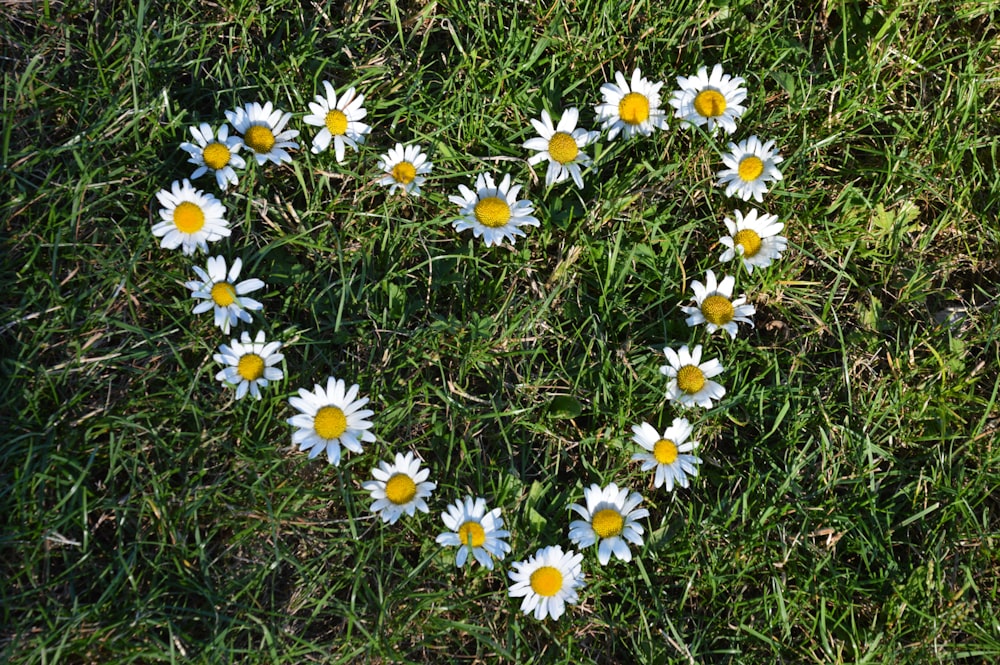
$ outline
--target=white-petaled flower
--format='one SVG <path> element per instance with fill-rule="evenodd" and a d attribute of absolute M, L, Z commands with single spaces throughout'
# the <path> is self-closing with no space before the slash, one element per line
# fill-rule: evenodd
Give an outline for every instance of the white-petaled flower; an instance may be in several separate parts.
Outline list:
<path fill-rule="evenodd" d="M 336 157 L 338 163 L 343 162 L 345 155 L 345 144 L 357 152 L 359 144 L 364 143 L 365 137 L 370 131 L 372 127 L 360 121 L 367 116 L 367 111 L 363 107 L 364 95 L 356 94 L 355 88 L 351 87 L 341 95 L 339 99 L 332 84 L 328 81 L 322 81 L 327 95 L 315 95 L 315 101 L 308 104 L 312 114 L 303 118 L 304 123 L 323 128 L 314 138 L 311 151 L 316 154 L 326 151 L 332 140 Z"/>
<path fill-rule="evenodd" d="M 748 272 L 752 274 L 754 268 L 763 268 L 768 266 L 775 260 L 781 257 L 782 253 L 787 247 L 787 238 L 776 234 L 783 230 L 784 224 L 777 221 L 777 215 L 765 214 L 758 216 L 758 210 L 754 209 L 744 216 L 740 210 L 734 210 L 735 221 L 727 216 L 724 220 L 730 235 L 720 238 L 719 242 L 727 248 L 720 257 L 720 261 L 728 261 L 738 256 L 742 258 L 743 263 Z"/>
<path fill-rule="evenodd" d="M 419 145 L 404 145 L 397 142 L 395 146 L 379 158 L 379 168 L 386 173 L 379 181 L 379 185 L 390 186 L 390 194 L 394 193 L 397 188 L 416 197 L 420 197 L 420 187 L 426 180 L 424 176 L 432 171 L 433 165 L 422 151 Z"/>
<path fill-rule="evenodd" d="M 706 284 L 694 280 L 692 284 L 695 306 L 681 306 L 681 310 L 687 315 L 686 324 L 691 327 L 703 323 L 707 323 L 707 331 L 709 335 L 719 329 L 724 329 L 734 339 L 738 332 L 737 322 L 746 323 L 753 327 L 752 317 L 755 313 L 755 307 L 748 304 L 745 294 L 734 300 L 732 296 L 735 280 L 734 276 L 724 276 L 721 282 L 717 282 L 714 271 L 710 269 L 706 271 Z"/>
<path fill-rule="evenodd" d="M 517 195 L 521 189 L 520 185 L 511 185 L 510 174 L 504 175 L 498 188 L 490 174 L 480 174 L 475 181 L 475 192 L 459 184 L 460 196 L 449 196 L 449 200 L 461 207 L 461 218 L 454 221 L 453 225 L 458 232 L 471 228 L 475 237 L 483 237 L 487 247 L 500 244 L 504 239 L 508 239 L 513 243 L 516 237 L 526 235 L 519 227 L 524 226 L 540 226 L 539 220 L 531 215 L 534 206 L 529 200 L 517 200 Z"/>
<path fill-rule="evenodd" d="M 160 190 L 156 196 L 163 208 L 159 212 L 162 221 L 152 226 L 152 233 L 158 237 L 162 236 L 161 247 L 169 249 L 181 247 L 184 255 L 192 255 L 197 247 L 204 252 L 208 252 L 207 242 L 213 242 L 230 235 L 231 231 L 227 221 L 224 217 L 226 210 L 222 203 L 212 195 L 193 188 L 188 179 L 181 181 L 173 181 L 170 190 Z"/>
<path fill-rule="evenodd" d="M 706 125 L 708 134 L 715 134 L 717 129 L 721 128 L 729 135 L 736 131 L 736 121 L 746 110 L 740 103 L 747 97 L 747 89 L 741 86 L 745 83 L 743 78 L 724 74 L 721 64 L 716 64 L 709 76 L 707 67 L 702 66 L 694 76 L 689 77 L 677 76 L 679 90 L 674 91 L 669 102 L 675 109 L 675 117 L 680 118 L 683 125 L 692 127 Z"/>
<path fill-rule="evenodd" d="M 298 445 L 301 451 L 310 450 L 308 459 L 313 459 L 325 450 L 330 464 L 339 465 L 341 457 L 341 445 L 355 453 L 362 453 L 362 442 L 373 442 L 377 439 L 370 430 L 372 424 L 368 419 L 375 412 L 363 408 L 369 401 L 368 397 L 356 399 L 360 388 L 356 383 L 348 389 L 344 380 L 328 377 L 326 389 L 317 383 L 312 392 L 302 388 L 298 389 L 299 396 L 289 398 L 289 404 L 300 412 L 287 420 L 288 424 L 296 428 L 292 435 L 293 444 Z"/>
<path fill-rule="evenodd" d="M 248 332 L 244 331 L 239 341 L 233 339 L 228 346 L 224 344 L 220 345 L 219 352 L 213 355 L 215 361 L 227 366 L 216 375 L 216 379 L 226 384 L 236 387 L 236 399 L 242 399 L 248 392 L 256 398 L 261 399 L 260 387 L 267 387 L 269 382 L 280 380 L 283 376 L 282 370 L 274 366 L 283 359 L 283 355 L 277 352 L 282 346 L 281 342 L 266 342 L 264 331 L 259 331 L 252 343 Z"/>
<path fill-rule="evenodd" d="M 712 400 L 719 400 L 725 395 L 726 389 L 710 379 L 722 373 L 725 369 L 716 358 L 701 364 L 702 345 L 695 346 L 694 350 L 689 352 L 688 346 L 684 345 L 676 351 L 668 347 L 663 350 L 669 364 L 660 367 L 660 372 L 670 378 L 667 389 L 667 399 L 676 401 L 685 406 L 697 405 L 706 408 L 712 408 Z"/>
<path fill-rule="evenodd" d="M 782 179 L 782 174 L 775 165 L 784 160 L 774 149 L 774 140 L 762 144 L 756 135 L 738 143 L 728 143 L 729 154 L 723 156 L 723 160 L 727 168 L 720 171 L 718 185 L 726 187 L 725 196 L 737 196 L 745 201 L 752 197 L 758 202 L 763 202 L 763 194 L 767 192 L 767 183 Z"/>
<path fill-rule="evenodd" d="M 234 168 L 244 168 L 246 164 L 243 158 L 237 154 L 243 145 L 239 137 L 229 135 L 229 126 L 223 122 L 216 135 L 208 123 L 202 123 L 198 126 L 191 126 L 190 131 L 196 143 L 184 142 L 179 146 L 190 155 L 189 162 L 198 166 L 191 176 L 193 180 L 210 171 L 214 173 L 218 187 L 225 192 L 229 184 L 238 185 L 238 179 Z"/>
<path fill-rule="evenodd" d="M 457 500 L 442 513 L 442 520 L 449 531 L 439 534 L 435 540 L 440 546 L 459 547 L 455 561 L 457 567 L 463 567 L 470 552 L 478 563 L 490 570 L 494 569 L 491 555 L 503 560 L 512 547 L 503 539 L 509 538 L 510 533 L 502 529 L 504 520 L 500 517 L 501 509 L 495 508 L 487 512 L 485 499 L 468 497 L 463 501 Z"/>
<path fill-rule="evenodd" d="M 278 164 L 292 161 L 286 149 L 298 149 L 298 143 L 291 140 L 299 135 L 298 130 L 283 130 L 291 117 L 291 113 L 273 109 L 272 102 L 266 102 L 263 107 L 256 101 L 224 112 L 229 121 L 242 136 L 241 141 L 253 154 L 258 164 L 262 165 L 268 161 Z"/>
<path fill-rule="evenodd" d="M 675 418 L 669 428 L 661 435 L 649 424 L 644 422 L 640 425 L 633 425 L 632 430 L 634 434 L 633 441 L 649 452 L 633 454 L 632 460 L 642 462 L 641 471 L 648 471 L 655 468 L 654 487 L 658 488 L 666 484 L 666 491 L 673 491 L 675 483 L 684 489 L 689 486 L 688 476 L 695 477 L 698 472 L 697 466 L 703 461 L 698 457 L 690 453 L 699 443 L 695 441 L 686 441 L 693 431 L 692 425 L 685 418 Z"/>
<path fill-rule="evenodd" d="M 582 128 L 576 128 L 579 113 L 576 108 L 569 108 L 564 111 L 558 125 L 554 127 L 549 113 L 542 109 L 540 121 L 531 119 L 531 123 L 540 136 L 531 139 L 522 144 L 525 149 L 539 151 L 528 159 L 529 164 L 534 165 L 547 158 L 546 186 L 561 182 L 571 177 L 578 188 L 583 188 L 581 168 L 589 166 L 592 162 L 591 158 L 581 150 L 599 137 L 600 133 L 588 131 Z"/>
<path fill-rule="evenodd" d="M 603 488 L 595 484 L 584 490 L 585 506 L 574 504 L 570 507 L 584 519 L 571 522 L 569 534 L 570 540 L 581 548 L 587 548 L 599 541 L 598 556 L 601 565 L 607 565 L 613 553 L 621 561 L 630 562 L 632 557 L 628 542 L 641 547 L 644 530 L 637 520 L 650 514 L 647 509 L 636 509 L 643 499 L 640 494 L 619 488 L 614 482 Z"/>
<path fill-rule="evenodd" d="M 248 323 L 252 320 L 249 311 L 260 311 L 263 306 L 258 300 L 244 296 L 265 286 L 264 282 L 255 278 L 236 283 L 242 268 L 241 258 L 236 258 L 227 273 L 226 262 L 222 255 L 208 258 L 207 271 L 198 266 L 192 267 L 200 279 L 186 282 L 185 286 L 193 292 L 192 297 L 201 301 L 193 309 L 193 314 L 200 314 L 214 308 L 214 323 L 227 335 L 231 327 L 237 325 L 241 320 Z"/>
<path fill-rule="evenodd" d="M 403 454 L 397 453 L 393 464 L 381 461 L 378 468 L 372 469 L 373 480 L 364 482 L 361 487 L 370 492 L 374 500 L 370 508 L 375 514 L 380 514 L 383 521 L 393 525 L 404 512 L 411 517 L 417 509 L 425 513 L 430 512 L 425 500 L 436 486 L 435 482 L 425 482 L 430 473 L 428 469 L 420 470 L 420 460 L 412 453 Z"/>
<path fill-rule="evenodd" d="M 648 137 L 654 128 L 663 129 L 665 125 L 665 113 L 659 108 L 660 102 L 659 92 L 664 82 L 652 83 L 642 76 L 639 67 L 632 72 L 631 87 L 622 73 L 616 71 L 615 78 L 617 85 L 609 82 L 601 86 L 604 103 L 596 105 L 595 109 L 603 130 L 608 130 L 608 139 L 612 140 L 621 132 L 626 140 L 638 133 Z"/>
<path fill-rule="evenodd" d="M 513 563 L 514 570 L 508 571 L 508 576 L 514 583 L 509 589 L 509 597 L 523 597 L 520 609 L 524 614 L 533 613 L 535 618 L 540 620 L 550 615 L 555 621 L 564 613 L 566 604 L 578 604 L 577 590 L 584 586 L 584 577 L 581 564 L 583 555 L 570 550 L 564 552 L 560 546 L 549 546 L 538 550 L 529 560 Z"/>

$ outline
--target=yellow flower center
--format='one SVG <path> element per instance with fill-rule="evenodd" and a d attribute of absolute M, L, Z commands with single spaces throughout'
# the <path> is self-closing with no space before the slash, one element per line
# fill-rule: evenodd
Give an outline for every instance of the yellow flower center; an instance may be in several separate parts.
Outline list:
<path fill-rule="evenodd" d="M 398 473 L 390 477 L 386 482 L 385 491 L 386 497 L 393 503 L 397 505 L 407 504 L 414 499 L 417 490 L 416 485 L 412 479 L 404 473 Z"/>
<path fill-rule="evenodd" d="M 674 442 L 668 439 L 660 439 L 653 445 L 653 454 L 656 460 L 660 464 L 668 465 L 674 463 L 678 456 L 678 448 Z"/>
<path fill-rule="evenodd" d="M 205 215 L 202 209 L 198 204 L 188 201 L 183 201 L 175 207 L 173 215 L 173 221 L 178 230 L 189 235 L 198 232 L 205 225 Z"/>
<path fill-rule="evenodd" d="M 340 408 L 333 406 L 324 406 L 318 410 L 314 418 L 314 429 L 320 438 L 328 440 L 336 439 L 343 435 L 347 428 L 347 420 L 345 414 Z"/>
<path fill-rule="evenodd" d="M 702 91 L 695 97 L 694 104 L 695 109 L 700 116 L 707 118 L 714 118 L 723 115 L 726 109 L 726 103 L 725 98 L 719 91 L 711 89 L 707 89 Z"/>
<path fill-rule="evenodd" d="M 255 381 L 259 379 L 263 376 L 265 365 L 263 358 L 256 354 L 252 353 L 247 353 L 240 358 L 238 362 L 237 369 L 238 374 L 244 379 L 248 381 Z"/>
<path fill-rule="evenodd" d="M 215 304 L 220 307 L 227 307 L 235 302 L 236 298 L 236 293 L 234 288 L 229 282 L 219 282 L 212 286 L 211 291 L 211 296 Z"/>
<path fill-rule="evenodd" d="M 624 96 L 619 104 L 619 116 L 625 122 L 631 125 L 637 125 L 646 121 L 649 117 L 650 113 L 649 100 L 645 95 L 635 92 L 631 92 Z"/>
<path fill-rule="evenodd" d="M 482 199 L 475 205 L 474 214 L 478 222 L 485 226 L 492 228 L 497 228 L 505 226 L 508 222 L 511 216 L 510 208 L 506 201 L 498 197 L 487 197 Z"/>
<path fill-rule="evenodd" d="M 704 317 L 708 322 L 718 326 L 722 326 L 728 323 L 733 319 L 735 312 L 732 303 L 725 297 L 717 294 L 713 294 L 705 298 L 701 305 L 701 311 Z"/>
<path fill-rule="evenodd" d="M 761 247 L 762 243 L 761 239 L 758 233 L 750 229 L 744 229 L 737 232 L 734 238 L 734 245 L 739 245 L 743 247 L 743 257 L 752 257 L 758 253 Z"/>
<path fill-rule="evenodd" d="M 246 130 L 244 137 L 244 143 L 255 152 L 261 154 L 269 153 L 272 149 L 276 141 L 275 136 L 270 128 L 262 125 L 253 125 Z"/>
<path fill-rule="evenodd" d="M 412 182 L 416 176 L 416 169 L 410 162 L 402 161 L 392 168 L 391 174 L 394 180 L 398 183 L 406 185 Z"/>
<path fill-rule="evenodd" d="M 221 169 L 229 163 L 231 155 L 229 149 L 225 144 L 218 142 L 212 142 L 203 148 L 203 160 L 206 166 L 212 169 L 217 170 Z"/>
<path fill-rule="evenodd" d="M 550 566 L 543 566 L 534 571 L 530 577 L 530 585 L 533 591 L 541 596 L 549 597 L 553 596 L 560 591 L 563 585 L 563 574 L 557 569 Z"/>
<path fill-rule="evenodd" d="M 576 142 L 571 135 L 565 132 L 555 132 L 549 141 L 548 151 L 553 160 L 561 164 L 566 164 L 572 162 L 579 155 L 579 150 Z"/>
<path fill-rule="evenodd" d="M 325 121 L 326 128 L 335 136 L 341 136 L 346 133 L 348 124 L 348 119 L 344 112 L 338 109 L 332 109 L 326 114 Z"/>
<path fill-rule="evenodd" d="M 741 179 L 746 182 L 754 181 L 762 175 L 764 168 L 763 160 L 753 155 L 742 158 L 738 166 L 738 174 Z"/>
<path fill-rule="evenodd" d="M 462 544 L 474 547 L 481 547 L 485 542 L 485 531 L 479 522 L 473 521 L 469 521 L 464 523 L 459 527 L 458 532 L 459 538 Z"/>
<path fill-rule="evenodd" d="M 696 394 L 703 388 L 706 380 L 704 374 L 697 365 L 687 365 L 680 368 L 677 375 L 678 388 L 683 392 L 689 394 Z"/>
<path fill-rule="evenodd" d="M 619 535 L 623 529 L 624 520 L 621 514 L 616 510 L 612 508 L 607 508 L 595 512 L 592 516 L 592 527 L 596 535 L 601 538 L 607 538 Z"/>

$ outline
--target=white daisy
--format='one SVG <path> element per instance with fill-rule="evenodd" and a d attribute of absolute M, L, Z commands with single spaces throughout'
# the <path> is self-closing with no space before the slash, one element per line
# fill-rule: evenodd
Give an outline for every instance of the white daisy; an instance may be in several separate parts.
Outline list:
<path fill-rule="evenodd" d="M 503 560 L 512 547 L 503 539 L 509 538 L 510 533 L 504 529 L 499 507 L 487 512 L 485 499 L 469 497 L 450 504 L 442 515 L 442 520 L 449 531 L 439 534 L 435 540 L 440 546 L 459 547 L 455 561 L 457 567 L 463 567 L 470 552 L 478 563 L 490 570 L 494 569 L 491 555 Z"/>
<path fill-rule="evenodd" d="M 712 400 L 719 400 L 725 395 L 726 389 L 719 384 L 709 379 L 722 373 L 725 369 L 716 358 L 701 364 L 702 345 L 697 345 L 690 353 L 687 344 L 676 351 L 668 347 L 663 350 L 669 364 L 660 367 L 660 372 L 670 378 L 667 389 L 667 399 L 676 401 L 685 406 L 697 405 L 706 408 L 712 408 Z"/>
<path fill-rule="evenodd" d="M 519 227 L 524 226 L 540 226 L 539 220 L 531 215 L 534 206 L 529 200 L 517 200 L 517 195 L 521 189 L 520 185 L 511 185 L 510 175 L 504 175 L 498 188 L 490 174 L 482 174 L 477 177 L 475 184 L 476 191 L 472 191 L 463 185 L 459 185 L 461 196 L 449 196 L 450 201 L 460 206 L 462 217 L 452 222 L 458 232 L 472 228 L 475 237 L 483 237 L 487 247 L 500 244 L 504 239 L 508 239 L 513 243 L 516 237 L 526 235 Z"/>
<path fill-rule="evenodd" d="M 162 236 L 161 247 L 169 249 L 180 247 L 185 255 L 192 255 L 197 247 L 204 252 L 208 252 L 207 242 L 213 242 L 230 235 L 231 231 L 224 216 L 226 211 L 222 203 L 212 195 L 193 188 L 188 179 L 181 181 L 173 181 L 170 191 L 163 189 L 155 195 L 163 207 L 159 212 L 162 221 L 152 226 L 152 233 L 158 237 Z"/>
<path fill-rule="evenodd" d="M 533 612 L 536 619 L 540 620 L 548 616 L 557 619 L 564 613 L 566 604 L 578 604 L 577 590 L 584 586 L 584 576 L 581 565 L 583 555 L 570 550 L 564 552 L 560 546 L 550 546 L 540 549 L 526 561 L 515 562 L 508 576 L 514 583 L 509 589 L 509 597 L 523 597 L 520 610 L 526 614 Z"/>
<path fill-rule="evenodd" d="M 330 464 L 339 465 L 341 457 L 341 445 L 355 453 L 362 453 L 362 442 L 373 442 L 377 439 L 370 430 L 372 424 L 368 419 L 375 412 L 363 408 L 369 401 L 368 397 L 356 399 L 360 388 L 356 383 L 348 389 L 344 380 L 328 377 L 326 389 L 317 383 L 312 392 L 300 387 L 298 396 L 289 398 L 289 405 L 301 412 L 286 420 L 290 425 L 297 428 L 293 433 L 291 441 L 303 451 L 310 449 L 309 459 L 313 459 L 325 450 Z"/>
<path fill-rule="evenodd" d="M 675 483 L 684 489 L 689 486 L 688 476 L 695 477 L 698 472 L 697 466 L 703 462 L 700 458 L 690 453 L 699 443 L 695 441 L 686 441 L 693 431 L 692 425 L 685 418 L 675 418 L 669 428 L 661 435 L 649 424 L 644 422 L 640 425 L 635 425 L 631 428 L 634 434 L 633 441 L 645 449 L 648 453 L 635 453 L 632 457 L 632 461 L 642 461 L 641 470 L 648 471 L 655 468 L 654 487 L 658 488 L 666 484 L 666 491 L 673 491 Z"/>
<path fill-rule="evenodd" d="M 304 117 L 303 121 L 307 124 L 324 128 L 314 138 L 312 144 L 312 153 L 317 154 L 326 150 L 332 140 L 338 164 L 343 161 L 345 156 L 345 144 L 357 152 L 359 144 L 364 143 L 365 137 L 370 131 L 372 127 L 360 121 L 367 116 L 367 111 L 363 107 L 364 95 L 357 94 L 354 87 L 349 88 L 339 99 L 330 81 L 322 81 L 327 96 L 315 95 L 315 101 L 308 104 L 312 114 Z"/>
<path fill-rule="evenodd" d="M 543 109 L 541 113 L 541 121 L 532 119 L 531 123 L 540 136 L 533 138 L 522 144 L 525 149 L 540 151 L 528 159 L 529 164 L 536 164 L 544 159 L 549 160 L 546 175 L 546 186 L 561 182 L 571 177 L 578 188 L 583 188 L 581 168 L 589 166 L 592 162 L 591 158 L 580 150 L 599 137 L 600 133 L 588 131 L 582 128 L 576 128 L 579 114 L 577 108 L 569 108 L 564 111 L 558 126 L 554 127 L 549 113 Z"/>
<path fill-rule="evenodd" d="M 291 117 L 291 113 L 274 110 L 271 102 L 266 102 L 263 108 L 257 101 L 224 113 L 228 120 L 242 136 L 242 142 L 254 155 L 258 164 L 262 165 L 268 161 L 279 165 L 283 162 L 291 162 L 291 157 L 285 149 L 298 149 L 298 143 L 291 140 L 299 135 L 298 130 L 283 130 Z"/>
<path fill-rule="evenodd" d="M 262 397 L 259 388 L 267 386 L 269 382 L 280 380 L 283 376 L 282 370 L 273 366 L 283 359 L 283 355 L 277 352 L 282 346 L 281 342 L 266 342 L 264 331 L 259 331 L 252 343 L 248 332 L 244 331 L 239 341 L 232 339 L 229 346 L 224 344 L 220 345 L 219 352 L 213 355 L 215 361 L 227 366 L 215 376 L 217 380 L 236 387 L 236 399 L 242 399 L 248 392 L 258 399 Z"/>
<path fill-rule="evenodd" d="M 201 281 L 189 281 L 184 285 L 193 292 L 192 297 L 201 301 L 194 307 L 193 314 L 200 314 L 214 308 L 214 323 L 227 335 L 231 327 L 242 321 L 249 323 L 252 319 L 249 311 L 259 311 L 264 306 L 258 301 L 244 295 L 265 287 L 265 282 L 255 278 L 236 283 L 242 267 L 242 260 L 236 257 L 227 275 L 226 260 L 221 256 L 208 258 L 207 271 L 198 266 L 192 266 Z"/>
<path fill-rule="evenodd" d="M 718 284 L 713 270 L 709 269 L 706 274 L 705 285 L 695 279 L 692 283 L 695 306 L 681 306 L 681 310 L 688 315 L 687 325 L 691 327 L 706 322 L 709 335 L 719 329 L 724 329 L 734 339 L 737 334 L 737 322 L 746 323 L 753 327 L 752 316 L 756 313 L 753 305 L 746 304 L 747 300 L 745 294 L 734 300 L 732 296 L 735 280 L 734 276 L 726 276 Z"/>
<path fill-rule="evenodd" d="M 756 135 L 738 143 L 728 143 L 729 153 L 722 158 L 728 168 L 718 172 L 719 180 L 717 184 L 726 186 L 725 196 L 735 195 L 745 201 L 752 197 L 760 203 L 763 199 L 763 194 L 767 192 L 767 183 L 782 179 L 782 174 L 775 166 L 784 159 L 773 150 L 774 142 L 769 140 L 766 144 L 762 144 Z"/>
<path fill-rule="evenodd" d="M 681 89 L 674 91 L 669 102 L 676 110 L 675 117 L 680 118 L 683 124 L 692 127 L 705 125 L 709 134 L 715 134 L 719 127 L 729 134 L 736 132 L 736 121 L 746 110 L 740 103 L 745 100 L 747 93 L 743 78 L 724 74 L 721 64 L 716 64 L 709 76 L 707 67 L 701 66 L 696 75 L 689 77 L 676 77 Z"/>
<path fill-rule="evenodd" d="M 229 126 L 223 122 L 216 135 L 208 123 L 202 123 L 198 126 L 189 128 L 196 143 L 184 142 L 179 146 L 190 155 L 189 163 L 199 166 L 192 174 L 190 178 L 195 179 L 209 171 L 214 173 L 218 187 L 225 192 L 229 184 L 238 185 L 238 179 L 234 168 L 244 168 L 246 164 L 243 158 L 237 154 L 243 145 L 239 137 L 229 137 Z"/>
<path fill-rule="evenodd" d="M 719 242 L 727 247 L 720 257 L 720 261 L 728 261 L 740 256 L 747 271 L 752 274 L 754 267 L 763 268 L 768 266 L 775 260 L 781 257 L 782 253 L 787 247 L 787 238 L 776 234 L 783 230 L 784 224 L 777 221 L 777 216 L 772 214 L 764 214 L 758 217 L 757 209 L 753 209 L 745 217 L 740 210 L 734 210 L 736 222 L 727 216 L 724 220 L 730 235 L 720 238 Z"/>
<path fill-rule="evenodd" d="M 599 119 L 602 123 L 602 130 L 608 130 L 608 139 L 613 140 L 621 131 L 626 139 L 638 134 L 649 136 L 654 128 L 665 129 L 665 114 L 659 107 L 660 101 L 659 89 L 663 86 L 663 82 L 652 83 L 642 76 L 640 71 L 637 67 L 632 74 L 631 87 L 621 72 L 614 73 L 617 84 L 607 82 L 600 87 L 605 102 L 594 107 Z"/>
<path fill-rule="evenodd" d="M 372 474 L 375 480 L 363 482 L 362 487 L 370 492 L 374 501 L 369 509 L 376 513 L 380 513 L 383 521 L 393 525 L 404 512 L 411 517 L 417 509 L 425 513 L 429 512 L 425 498 L 430 496 L 437 483 L 425 482 L 430 470 L 420 468 L 420 460 L 410 451 L 404 455 L 397 453 L 395 457 L 395 463 L 379 462 L 379 468 L 372 469 Z"/>
<path fill-rule="evenodd" d="M 620 490 L 615 483 L 611 483 L 605 489 L 596 484 L 584 490 L 586 507 L 574 503 L 570 508 L 584 518 L 570 523 L 569 539 L 581 548 L 586 548 L 600 541 L 598 555 L 601 565 L 607 565 L 613 553 L 621 561 L 629 562 L 633 556 L 626 541 L 641 547 L 644 528 L 636 521 L 640 518 L 649 516 L 648 510 L 635 508 L 644 500 L 641 495 L 624 489 Z"/>
<path fill-rule="evenodd" d="M 426 180 L 424 176 L 432 171 L 433 165 L 422 152 L 420 145 L 409 145 L 404 147 L 401 143 L 396 143 L 395 148 L 389 149 L 388 153 L 380 156 L 379 161 L 379 168 L 386 173 L 379 181 L 380 185 L 389 186 L 391 195 L 398 188 L 415 197 L 420 197 L 420 187 Z"/>

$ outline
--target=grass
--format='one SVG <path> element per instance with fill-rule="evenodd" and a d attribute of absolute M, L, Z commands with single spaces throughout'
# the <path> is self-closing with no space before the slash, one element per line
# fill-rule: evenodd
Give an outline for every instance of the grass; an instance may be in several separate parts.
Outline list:
<path fill-rule="evenodd" d="M 997 448 L 1000 312 L 996 306 L 1000 74 L 996 2 L 796 3 L 685 0 L 677 3 L 406 2 L 5 2 L 0 9 L 3 72 L 0 384 L 1 654 L 12 663 L 243 662 L 804 663 L 991 663 L 1000 658 L 1000 452 Z M 784 221 L 791 246 L 783 261 L 738 282 L 757 307 L 756 328 L 733 341 L 688 330 L 677 307 L 690 299 L 690 282 L 717 265 L 721 218 L 735 204 L 713 186 L 724 144 L 675 126 L 644 140 L 601 142 L 584 191 L 567 183 L 548 190 L 524 160 L 530 118 L 575 104 L 589 127 L 601 83 L 636 66 L 666 85 L 714 61 L 747 79 L 751 99 L 737 139 L 756 133 L 781 147 L 785 179 L 764 201 Z M 285 378 L 259 401 L 237 401 L 215 381 L 212 353 L 227 337 L 189 309 L 190 258 L 161 249 L 150 231 L 158 190 L 191 173 L 178 146 L 194 122 L 218 123 L 238 103 L 273 100 L 310 139 L 301 117 L 323 79 L 364 91 L 373 135 L 343 163 L 300 149 L 290 166 L 248 169 L 225 199 L 234 237 L 212 247 L 267 282 L 260 327 L 285 343 Z M 641 490 L 650 513 L 646 543 L 631 564 L 600 565 L 588 549 L 582 602 L 556 623 L 523 616 L 506 593 L 508 565 L 549 544 L 568 545 L 569 508 L 592 482 Z M 695 414 L 703 470 L 691 488 L 666 494 L 632 463 L 631 424 L 668 425 L 678 411 L 664 399 L 662 347 L 700 341 L 726 365 L 727 396 L 717 409 Z M 334 468 L 291 447 L 287 396 L 332 374 L 360 384 L 371 400 L 378 442 Z M 544 221 L 513 246 L 488 249 L 451 229 L 451 194 L 484 170 L 513 173 Z M 503 509 L 515 551 L 496 571 L 459 570 L 434 543 L 444 505 L 470 492 Z M 371 515 L 361 484 L 378 461 L 406 449 L 420 453 L 438 484 L 430 513 L 385 526 Z M 420 200 L 389 197 L 375 182 L 375 161 L 395 141 L 418 141 L 430 149 L 435 171 Z"/>

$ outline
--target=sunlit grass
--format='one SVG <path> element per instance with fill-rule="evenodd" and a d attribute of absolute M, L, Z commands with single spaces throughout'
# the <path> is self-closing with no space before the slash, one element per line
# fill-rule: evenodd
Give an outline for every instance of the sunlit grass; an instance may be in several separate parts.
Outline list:
<path fill-rule="evenodd" d="M 897 3 L 894 9 L 755 2 L 607 3 L 257 3 L 12 4 L 2 9 L 4 110 L 0 138 L 3 279 L 0 510 L 3 517 L 0 651 L 10 662 L 641 662 L 993 662 L 1000 654 L 998 615 L 998 308 L 998 81 L 995 3 Z M 715 186 L 726 141 L 676 127 L 632 142 L 598 140 L 582 191 L 568 182 L 546 189 L 544 165 L 530 169 L 522 147 L 542 109 L 581 108 L 581 125 L 592 128 L 600 84 L 635 67 L 666 85 L 715 61 L 748 80 L 748 109 L 734 138 L 775 139 L 785 176 L 758 208 L 779 215 L 791 244 L 783 259 L 751 276 L 718 261 L 724 216 L 736 205 Z M 264 400 L 233 401 L 211 356 L 228 338 L 190 309 L 191 259 L 162 249 L 149 231 L 158 211 L 155 193 L 193 170 L 178 145 L 197 121 L 218 125 L 236 104 L 269 100 L 292 114 L 302 147 L 287 167 L 248 168 L 224 199 L 235 232 L 212 248 L 267 283 L 253 327 L 285 343 L 285 381 L 265 389 Z M 507 594 L 509 565 L 548 545 L 563 545 L 584 487 L 614 483 L 641 492 L 652 515 L 633 562 L 598 566 L 596 549 L 585 550 L 582 602 L 555 623 L 522 615 Z M 631 425 L 645 421 L 663 429 L 681 412 L 664 400 L 663 347 L 700 342 L 725 365 L 726 398 L 709 413 L 691 412 L 704 463 L 691 488 L 665 493 L 632 461 Z M 292 448 L 287 397 L 332 375 L 360 385 L 370 399 L 377 442 L 333 467 Z M 488 249 L 450 226 L 458 210 L 446 198 L 484 172 L 513 174 L 543 222 L 514 245 Z M 514 552 L 493 571 L 454 568 L 454 552 L 435 545 L 445 506 L 468 493 L 502 509 Z M 372 135 L 343 162 L 307 150 L 314 129 L 300 122 L 323 79 L 364 91 Z M 408 450 L 420 453 L 437 484 L 429 512 L 383 526 L 361 486 L 379 461 Z M 707 268 L 733 273 L 757 309 L 754 329 L 734 339 L 687 328 L 680 309 Z M 422 143 L 436 167 L 419 199 L 385 195 L 376 159 L 398 141 Z M 195 185 L 215 192 L 210 176 Z"/>

